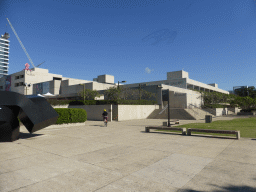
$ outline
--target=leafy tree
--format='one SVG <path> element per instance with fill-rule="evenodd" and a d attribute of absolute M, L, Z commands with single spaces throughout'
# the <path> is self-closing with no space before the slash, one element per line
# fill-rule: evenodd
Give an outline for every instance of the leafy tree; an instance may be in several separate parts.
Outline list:
<path fill-rule="evenodd" d="M 86 89 L 83 91 L 81 91 L 77 94 L 83 98 L 85 98 L 85 100 L 94 100 L 96 96 L 97 97 L 100 97 L 100 94 L 95 90 Z"/>
<path fill-rule="evenodd" d="M 121 89 L 119 89 L 116 87 L 111 87 L 107 89 L 104 91 L 104 94 L 108 100 L 116 100 L 120 99 L 120 97 Z"/>
<path fill-rule="evenodd" d="M 243 109 L 247 110 L 253 108 L 255 108 L 256 106 L 256 99 L 254 99 L 248 96 L 244 97 L 237 97 L 234 101 L 234 103 L 239 104 L 237 105 Z"/>
<path fill-rule="evenodd" d="M 139 100 L 141 95 L 141 100 L 148 100 L 153 99 L 157 96 L 155 94 L 144 90 L 134 89 L 133 89 L 126 87 L 120 86 L 119 88 L 115 87 L 108 88 L 104 93 L 106 97 L 110 100 L 126 99 L 133 100 Z"/>
<path fill-rule="evenodd" d="M 242 89 L 239 89 L 235 90 L 235 92 L 238 96 L 243 97 L 244 97 L 248 96 L 252 98 L 256 98 L 256 91 L 254 86 L 246 88 Z"/>

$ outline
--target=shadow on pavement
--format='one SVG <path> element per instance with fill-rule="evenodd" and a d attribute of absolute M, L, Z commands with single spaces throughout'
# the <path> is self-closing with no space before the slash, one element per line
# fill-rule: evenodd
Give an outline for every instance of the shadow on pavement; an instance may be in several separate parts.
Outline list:
<path fill-rule="evenodd" d="M 240 186 L 236 186 L 232 185 L 224 187 L 222 187 L 215 185 L 211 185 L 219 188 L 221 189 L 218 190 L 214 190 L 214 192 L 224 192 L 222 191 L 231 192 L 255 192 L 256 190 L 256 188 L 255 187 L 245 186 L 246 185 Z M 201 191 L 189 189 L 181 189 L 177 191 L 180 192 L 203 192 L 205 191 Z"/>
<path fill-rule="evenodd" d="M 31 138 L 43 135 L 45 134 L 36 134 L 24 133 L 20 132 L 19 137 L 19 139 L 24 139 Z"/>

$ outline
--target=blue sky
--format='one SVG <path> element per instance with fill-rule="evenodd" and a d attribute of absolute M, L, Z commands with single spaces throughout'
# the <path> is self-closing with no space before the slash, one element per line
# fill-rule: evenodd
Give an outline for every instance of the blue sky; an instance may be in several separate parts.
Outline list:
<path fill-rule="evenodd" d="M 182 70 L 189 72 L 189 78 L 205 83 L 217 83 L 220 89 L 232 90 L 234 86 L 255 86 L 256 57 L 255 53 L 256 43 L 256 0 L 142 0 L 36 0 L 0 0 L 0 35 L 6 31 L 10 33 L 10 46 L 9 75 L 25 68 L 25 63 L 30 63 L 5 18 L 8 17 L 20 38 L 35 65 L 45 62 L 39 67 L 49 69 L 49 73 L 60 74 L 64 77 L 91 80 L 99 75 L 107 74 L 115 76 L 115 82 L 125 80 L 129 83 L 166 80 L 168 72 Z"/>

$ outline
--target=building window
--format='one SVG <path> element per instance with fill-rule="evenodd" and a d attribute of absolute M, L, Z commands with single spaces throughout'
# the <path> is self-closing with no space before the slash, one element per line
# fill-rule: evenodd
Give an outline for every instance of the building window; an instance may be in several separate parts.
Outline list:
<path fill-rule="evenodd" d="M 19 79 L 19 76 L 15 76 L 15 80 Z"/>
<path fill-rule="evenodd" d="M 20 75 L 19 78 L 24 78 L 24 75 Z"/>
<path fill-rule="evenodd" d="M 19 85 L 20 86 L 24 85 L 24 83 L 22 82 L 20 82 Z"/>
<path fill-rule="evenodd" d="M 62 80 L 62 78 L 54 77 L 53 76 L 53 80 Z"/>
<path fill-rule="evenodd" d="M 18 87 L 19 85 L 19 83 L 15 83 L 15 87 Z"/>

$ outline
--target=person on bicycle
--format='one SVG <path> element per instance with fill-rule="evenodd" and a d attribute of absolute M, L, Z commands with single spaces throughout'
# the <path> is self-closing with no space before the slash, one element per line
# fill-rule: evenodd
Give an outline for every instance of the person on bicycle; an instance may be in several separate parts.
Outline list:
<path fill-rule="evenodd" d="M 103 120 L 104 122 L 105 118 L 107 121 L 108 115 L 108 114 L 105 108 L 103 114 L 102 112 Z"/>

